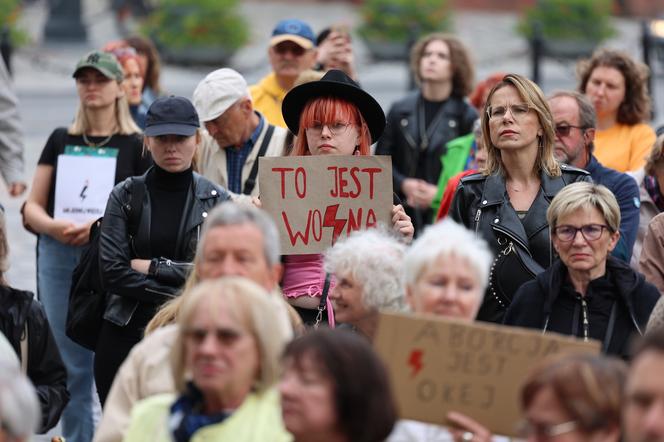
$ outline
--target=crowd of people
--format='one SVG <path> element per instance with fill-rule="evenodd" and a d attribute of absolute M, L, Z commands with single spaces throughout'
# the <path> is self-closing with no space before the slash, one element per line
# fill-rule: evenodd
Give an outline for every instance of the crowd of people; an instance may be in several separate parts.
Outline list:
<path fill-rule="evenodd" d="M 648 69 L 624 52 L 602 48 L 578 66 L 578 91 L 556 91 L 547 97 L 536 83 L 516 73 L 497 73 L 476 84 L 471 54 L 455 35 L 427 34 L 412 46 L 410 66 L 418 87 L 383 113 L 383 105 L 361 88 L 348 30 L 334 25 L 316 35 L 307 23 L 292 18 L 275 24 L 266 54 L 273 70 L 252 87 L 232 68 L 220 68 L 203 77 L 189 98 L 169 95 L 161 89 L 159 54 L 148 40 L 138 37 L 112 42 L 83 56 L 71 72 L 80 102 L 69 126 L 56 128 L 45 143 L 22 213 L 25 228 L 37 236 L 37 295 L 10 287 L 3 277 L 8 263 L 7 232 L 0 221 L 0 440 L 23 441 L 60 423 L 65 440 L 76 442 L 241 440 L 245 441 L 488 441 L 502 438 L 472 416 L 454 411 L 445 414 L 446 426 L 402 418 L 385 360 L 373 349 L 382 313 L 448 318 L 468 325 L 478 321 L 556 333 L 600 342 L 601 355 L 564 355 L 541 361 L 523 382 L 518 400 L 524 419 L 518 434 L 529 440 L 664 442 L 664 302 L 660 299 L 664 284 L 664 141 L 649 125 Z M 393 191 L 389 224 L 352 232 L 321 253 L 289 254 L 282 250 L 276 223 L 263 208 L 257 172 L 260 157 L 325 156 L 348 160 L 356 156 L 391 156 Z M 102 301 L 91 345 L 81 345 L 68 328 L 70 297 L 81 261 L 94 255 Z M 15 116 L 9 115 L 0 128 L 0 171 L 14 197 L 24 193 Z M 86 211 L 71 210 L 71 193 Z M 100 179 L 76 184 L 87 172 Z"/>

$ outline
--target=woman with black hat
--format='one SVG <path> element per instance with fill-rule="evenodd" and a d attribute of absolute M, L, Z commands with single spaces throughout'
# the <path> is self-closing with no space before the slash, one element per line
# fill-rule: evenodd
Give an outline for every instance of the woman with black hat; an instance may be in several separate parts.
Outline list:
<path fill-rule="evenodd" d="M 140 130 L 132 120 L 122 86 L 123 74 L 122 68 L 113 55 L 94 50 L 81 58 L 73 73 L 79 98 L 79 106 L 72 125 L 55 129 L 49 138 L 40 156 L 33 180 L 31 191 L 23 208 L 24 223 L 27 229 L 37 234 L 37 286 L 39 298 L 44 307 L 67 371 L 67 388 L 71 396 L 62 416 L 63 434 L 69 442 L 89 442 L 92 438 L 94 429 L 93 414 L 93 353 L 76 344 L 65 335 L 65 326 L 72 271 L 79 260 L 83 244 L 88 242 L 90 226 L 103 212 L 108 194 L 114 185 L 130 176 L 143 174 L 150 165 L 149 155 L 143 155 Z"/>
<path fill-rule="evenodd" d="M 377 101 L 340 70 L 330 70 L 320 80 L 303 84 L 294 88 L 285 96 L 282 111 L 287 127 L 297 136 L 292 155 L 370 155 L 370 146 L 379 139 L 385 127 L 385 115 Z M 334 285 L 334 281 L 330 281 L 323 269 L 323 257 L 319 254 L 289 255 L 284 258 L 284 275 L 282 279 L 283 292 L 290 304 L 296 308 L 306 323 L 317 325 L 322 319 L 321 311 L 332 312 L 327 295 Z M 407 240 L 412 239 L 414 229 L 411 221 L 400 204 L 393 206 L 392 219 L 394 229 Z M 334 325 L 333 315 L 327 314 L 329 324 Z"/>
<path fill-rule="evenodd" d="M 201 226 L 209 210 L 220 202 L 229 199 L 228 192 L 192 171 L 192 161 L 200 141 L 199 118 L 191 102 L 185 98 L 172 96 L 155 99 L 146 115 L 145 146 L 151 152 L 155 165 L 142 176 L 130 178 L 114 187 L 108 202 L 101 229 L 99 248 L 100 264 L 103 279 L 107 292 L 107 303 L 95 357 L 95 378 L 102 405 L 105 400 L 117 370 L 132 347 L 142 338 L 143 330 L 160 305 L 176 296 L 184 282 L 194 256 Z"/>

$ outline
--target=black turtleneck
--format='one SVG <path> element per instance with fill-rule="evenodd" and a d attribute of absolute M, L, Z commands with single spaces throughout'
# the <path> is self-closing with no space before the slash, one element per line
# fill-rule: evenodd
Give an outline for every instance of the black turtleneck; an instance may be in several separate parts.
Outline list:
<path fill-rule="evenodd" d="M 152 256 L 157 257 L 171 258 L 175 255 L 176 239 L 178 234 L 188 192 L 192 184 L 193 174 L 191 167 L 185 171 L 173 173 L 166 171 L 155 164 L 153 168 L 147 176 L 146 181 L 151 203 L 150 241 Z"/>

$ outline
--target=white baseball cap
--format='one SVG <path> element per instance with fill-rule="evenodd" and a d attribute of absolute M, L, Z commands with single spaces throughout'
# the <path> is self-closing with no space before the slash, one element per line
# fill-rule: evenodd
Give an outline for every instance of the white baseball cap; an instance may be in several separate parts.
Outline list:
<path fill-rule="evenodd" d="M 207 75 L 197 86 L 193 94 L 193 102 L 196 109 L 202 122 L 207 122 L 216 119 L 241 98 L 250 97 L 250 95 L 246 81 L 237 71 L 229 68 L 223 68 L 214 71 Z"/>

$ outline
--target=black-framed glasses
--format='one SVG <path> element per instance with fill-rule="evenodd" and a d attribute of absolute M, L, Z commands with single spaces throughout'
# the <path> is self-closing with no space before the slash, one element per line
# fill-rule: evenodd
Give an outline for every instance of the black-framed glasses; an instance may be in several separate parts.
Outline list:
<path fill-rule="evenodd" d="M 351 123 L 343 122 L 340 121 L 327 123 L 323 123 L 318 121 L 314 121 L 310 127 L 306 128 L 307 135 L 317 136 L 321 135 L 324 128 L 326 126 L 332 135 L 340 135 L 346 132 Z"/>
<path fill-rule="evenodd" d="M 587 127 L 571 125 L 564 124 L 560 125 L 556 125 L 555 128 L 555 134 L 560 137 L 564 137 L 569 135 L 572 128 L 577 129 L 584 131 L 584 130 L 588 129 L 586 128 Z"/>
<path fill-rule="evenodd" d="M 489 118 L 492 119 L 496 119 L 503 118 L 509 110 L 513 118 L 518 120 L 522 118 L 527 115 L 530 110 L 530 105 L 527 103 L 517 103 L 504 106 L 489 106 L 486 111 Z"/>
<path fill-rule="evenodd" d="M 530 436 L 534 436 L 538 439 L 544 439 L 553 438 L 573 431 L 577 429 L 578 425 L 576 421 L 570 421 L 557 424 L 550 424 L 534 423 L 524 420 L 519 425 L 518 432 L 519 436 L 525 439 Z"/>
<path fill-rule="evenodd" d="M 569 225 L 562 225 L 554 227 L 554 234 L 560 241 L 567 242 L 573 241 L 576 236 L 577 232 L 581 232 L 582 236 L 588 241 L 594 241 L 600 238 L 604 229 L 610 230 L 608 226 L 600 224 L 588 224 L 580 227 L 576 227 Z"/>

